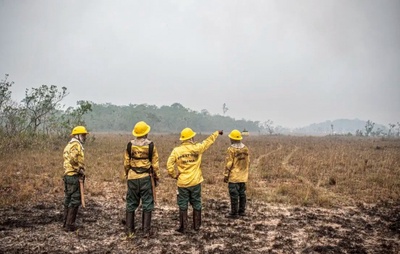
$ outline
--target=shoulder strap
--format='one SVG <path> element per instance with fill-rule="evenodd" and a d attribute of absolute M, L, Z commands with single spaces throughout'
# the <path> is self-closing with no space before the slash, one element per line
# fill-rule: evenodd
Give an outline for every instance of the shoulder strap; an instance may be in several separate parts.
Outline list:
<path fill-rule="evenodd" d="M 149 145 L 149 158 L 148 158 L 151 163 L 152 161 L 153 151 L 154 147 L 154 143 L 152 141 Z M 132 152 L 131 150 L 132 146 L 132 142 L 129 142 L 126 149 L 129 156 L 129 159 L 132 159 Z"/>
<path fill-rule="evenodd" d="M 132 159 L 132 154 L 131 150 L 132 146 L 132 142 L 130 141 L 127 145 L 127 152 L 129 156 L 129 159 Z"/>
<path fill-rule="evenodd" d="M 153 151 L 154 147 L 154 143 L 152 141 L 149 145 L 149 159 L 150 163 L 152 163 Z"/>

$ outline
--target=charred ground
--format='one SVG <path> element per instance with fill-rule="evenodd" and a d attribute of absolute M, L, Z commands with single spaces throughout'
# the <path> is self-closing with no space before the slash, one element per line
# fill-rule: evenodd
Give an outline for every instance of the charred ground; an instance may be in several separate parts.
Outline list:
<path fill-rule="evenodd" d="M 115 200 L 119 197 L 91 197 L 87 209 L 80 209 L 77 222 L 80 227 L 77 233 L 67 233 L 62 231 L 62 207 L 56 198 L 51 202 L 27 205 L 1 209 L 0 230 L 1 241 L 0 246 L 0 253 L 168 253 L 400 253 L 400 203 L 383 203 L 368 206 L 360 204 L 354 207 L 330 208 L 331 209 L 276 205 L 252 201 L 248 202 L 248 216 L 237 220 L 225 218 L 229 204 L 227 200 L 221 201 L 210 199 L 204 200 L 203 221 L 200 232 L 189 231 L 186 235 L 175 232 L 178 224 L 177 208 L 160 204 L 153 214 L 152 228 L 153 234 L 149 239 L 140 236 L 141 214 L 139 210 L 135 216 L 137 232 L 135 239 L 127 240 L 124 235 L 124 215 L 123 202 L 110 203 L 109 200 Z"/>

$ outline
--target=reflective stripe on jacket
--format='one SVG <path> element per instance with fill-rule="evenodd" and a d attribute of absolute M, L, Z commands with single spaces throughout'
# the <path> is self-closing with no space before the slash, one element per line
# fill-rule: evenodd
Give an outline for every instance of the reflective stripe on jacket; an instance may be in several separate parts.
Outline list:
<path fill-rule="evenodd" d="M 218 136 L 218 131 L 216 131 L 203 141 L 200 143 L 193 143 L 191 140 L 183 141 L 180 146 L 174 148 L 169 157 L 167 163 L 167 168 L 168 172 L 171 177 L 176 178 L 175 165 L 179 173 L 179 177 L 177 183 L 177 187 L 191 187 L 203 182 L 202 172 L 200 167 L 202 158 L 202 154 L 214 143 Z"/>

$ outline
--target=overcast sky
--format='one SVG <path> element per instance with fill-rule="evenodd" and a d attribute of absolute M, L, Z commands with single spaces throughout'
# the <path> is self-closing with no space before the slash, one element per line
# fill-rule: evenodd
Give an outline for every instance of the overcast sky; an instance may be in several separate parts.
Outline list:
<path fill-rule="evenodd" d="M 78 100 L 88 100 L 96 103 L 129 104 L 170 105 L 177 102 L 188 108 L 198 111 L 205 109 L 212 114 L 223 114 L 222 107 L 225 102 L 229 109 L 226 114 L 237 119 L 265 121 L 272 120 L 274 124 L 286 127 L 301 127 L 309 124 L 338 119 L 354 119 L 369 120 L 386 125 L 400 121 L 400 0 L 269 0 L 261 1 L 203 0 L 199 1 L 181 0 L 140 1 L 92 0 L 79 1 L 65 0 L 0 0 L 0 80 L 7 72 L 10 80 L 15 82 L 12 89 L 14 100 L 19 101 L 24 97 L 25 89 L 44 85 L 66 86 L 70 94 L 65 98 L 64 103 L 75 107 Z"/>

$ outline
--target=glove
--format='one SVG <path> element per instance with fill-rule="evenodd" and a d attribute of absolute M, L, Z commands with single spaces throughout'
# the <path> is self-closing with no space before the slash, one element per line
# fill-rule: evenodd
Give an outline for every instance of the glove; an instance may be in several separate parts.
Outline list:
<path fill-rule="evenodd" d="M 85 171 L 84 168 L 79 168 L 78 170 L 78 174 L 81 175 L 85 175 Z"/>
<path fill-rule="evenodd" d="M 229 177 L 228 176 L 224 176 L 224 182 L 227 183 L 228 183 L 229 179 Z"/>
<path fill-rule="evenodd" d="M 223 130 L 220 130 L 218 131 L 219 135 L 223 135 Z"/>
<path fill-rule="evenodd" d="M 79 175 L 79 180 L 83 181 L 84 183 L 85 181 L 85 175 Z"/>

